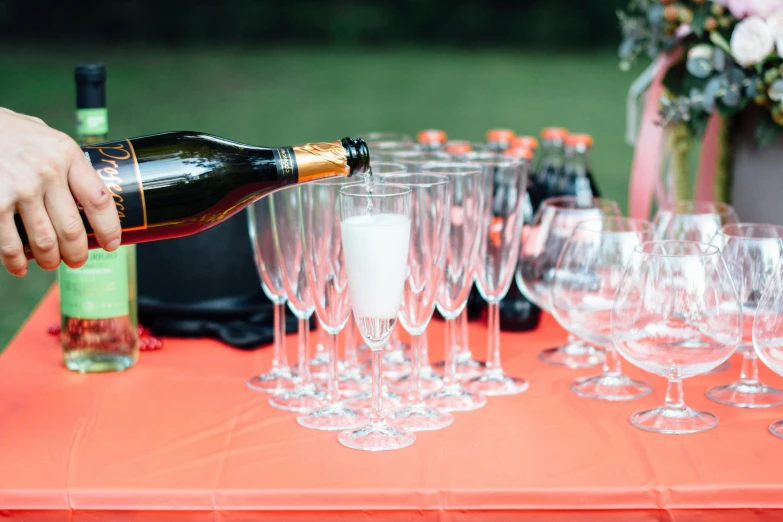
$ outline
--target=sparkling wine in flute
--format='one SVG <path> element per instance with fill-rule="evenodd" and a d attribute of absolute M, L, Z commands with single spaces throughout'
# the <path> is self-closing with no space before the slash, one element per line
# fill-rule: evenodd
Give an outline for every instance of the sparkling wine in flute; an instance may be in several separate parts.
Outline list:
<path fill-rule="evenodd" d="M 367 172 L 370 164 L 369 151 L 363 139 L 345 138 L 341 140 L 288 147 L 257 147 L 198 132 L 181 131 L 165 133 L 104 143 L 86 145 L 81 148 L 114 199 L 123 229 L 122 244 L 129 244 L 187 236 L 203 231 L 226 220 L 255 200 L 290 185 L 336 176 L 351 176 Z M 16 223 L 28 258 L 33 258 L 20 216 L 15 215 Z M 87 229 L 90 249 L 99 247 L 83 212 L 82 217 Z"/>

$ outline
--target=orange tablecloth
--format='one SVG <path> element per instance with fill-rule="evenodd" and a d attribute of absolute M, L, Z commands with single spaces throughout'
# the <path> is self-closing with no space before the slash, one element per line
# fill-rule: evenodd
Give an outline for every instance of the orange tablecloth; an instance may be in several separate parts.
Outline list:
<path fill-rule="evenodd" d="M 644 433 L 628 425 L 628 414 L 663 402 L 664 382 L 655 378 L 655 393 L 639 401 L 612 403 L 576 398 L 567 387 L 572 378 L 588 374 L 544 365 L 535 357 L 539 350 L 563 341 L 566 334 L 547 316 L 536 333 L 502 335 L 508 373 L 529 377 L 532 384 L 526 394 L 493 399 L 480 411 L 457 414 L 454 425 L 443 431 L 419 434 L 417 442 L 408 449 L 374 455 L 340 447 L 335 434 L 299 428 L 291 414 L 268 407 L 267 397 L 244 388 L 245 378 L 268 367 L 271 351 L 240 352 L 209 341 L 167 340 L 163 351 L 143 353 L 138 366 L 123 374 L 80 375 L 63 370 L 58 342 L 45 331 L 58 316 L 56 294 L 50 294 L 0 358 L 0 515 L 16 520 L 141 520 L 214 521 L 379 519 L 384 520 L 702 520 L 706 513 L 720 511 L 722 520 L 782 519 L 783 507 L 783 442 L 766 433 L 769 422 L 783 417 L 783 409 L 741 410 L 710 403 L 704 396 L 704 388 L 737 377 L 737 360 L 728 374 L 690 379 L 686 384 L 686 403 L 715 412 L 721 419 L 717 429 L 698 435 L 670 436 Z M 441 353 L 443 324 L 434 320 L 429 336 L 434 357 Z M 484 350 L 486 328 L 475 323 L 471 329 L 471 345 Z M 783 382 L 765 370 L 762 376 L 771 384 L 783 387 Z"/>

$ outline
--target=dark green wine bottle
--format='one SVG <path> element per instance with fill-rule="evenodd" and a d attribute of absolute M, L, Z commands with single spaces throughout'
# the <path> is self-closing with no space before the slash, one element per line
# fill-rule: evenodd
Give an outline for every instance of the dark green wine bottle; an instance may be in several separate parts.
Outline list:
<path fill-rule="evenodd" d="M 202 133 L 182 131 L 165 133 L 81 147 L 114 199 L 123 229 L 122 244 L 129 244 L 187 236 L 203 231 L 226 220 L 257 199 L 290 185 L 336 176 L 351 176 L 368 172 L 370 164 L 369 151 L 363 139 L 345 138 L 339 141 L 318 143 L 289 147 L 256 147 Z M 22 223 L 17 214 L 16 223 L 29 259 L 33 256 Z M 87 228 L 90 248 L 98 247 L 84 213 L 83 220 Z"/>

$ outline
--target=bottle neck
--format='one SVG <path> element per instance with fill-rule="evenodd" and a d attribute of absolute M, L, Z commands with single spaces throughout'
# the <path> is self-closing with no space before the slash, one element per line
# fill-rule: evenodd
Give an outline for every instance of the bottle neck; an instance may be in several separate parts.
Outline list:
<path fill-rule="evenodd" d="M 576 176 L 586 176 L 589 171 L 589 148 L 582 146 L 577 146 L 572 152 L 570 163 L 570 169 Z"/>
<path fill-rule="evenodd" d="M 552 141 L 548 140 L 543 142 L 542 147 L 542 160 L 541 158 L 542 167 L 548 167 L 558 169 L 563 168 L 565 161 L 565 156 L 563 144 L 561 141 Z"/>
<path fill-rule="evenodd" d="M 370 170 L 370 156 L 369 149 L 365 141 L 360 138 L 355 139 L 351 138 L 342 138 L 341 143 L 345 151 L 347 163 L 350 170 L 349 176 L 360 175 L 366 173 Z"/>

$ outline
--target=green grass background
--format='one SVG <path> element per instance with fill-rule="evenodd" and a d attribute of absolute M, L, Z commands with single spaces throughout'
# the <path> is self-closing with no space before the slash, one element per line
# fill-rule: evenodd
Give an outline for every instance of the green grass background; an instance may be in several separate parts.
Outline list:
<path fill-rule="evenodd" d="M 626 91 L 635 74 L 619 72 L 613 52 L 559 54 L 408 49 L 358 52 L 287 49 L 162 51 L 136 48 L 39 50 L 0 47 L 0 106 L 40 117 L 53 127 L 70 133 L 73 128 L 74 90 L 71 67 L 79 61 L 102 60 L 107 64 L 111 136 L 120 138 L 170 130 L 198 130 L 253 144 L 282 145 L 335 139 L 375 130 L 415 132 L 426 127 L 444 128 L 452 138 L 481 140 L 488 127 L 511 127 L 519 133 L 536 133 L 544 126 L 556 125 L 594 134 L 593 169 L 604 196 L 618 200 L 625 209 L 631 150 L 623 141 Z M 16 278 L 0 270 L 0 350 L 6 345 L 55 277 L 35 267 L 25 278 Z"/>

